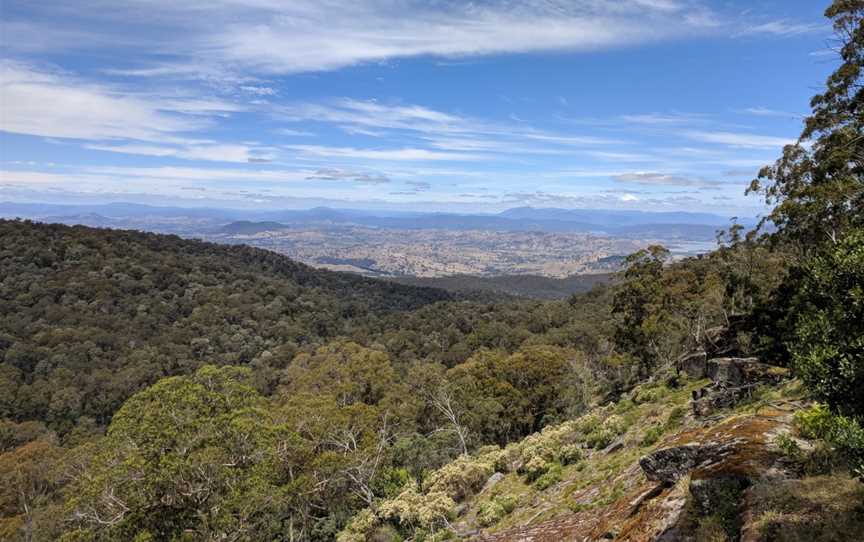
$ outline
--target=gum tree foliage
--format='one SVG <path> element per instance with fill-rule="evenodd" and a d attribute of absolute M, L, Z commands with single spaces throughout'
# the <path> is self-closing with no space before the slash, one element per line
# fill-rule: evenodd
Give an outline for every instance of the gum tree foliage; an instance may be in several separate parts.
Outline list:
<path fill-rule="evenodd" d="M 794 366 L 817 398 L 827 402 L 834 412 L 860 418 L 864 416 L 862 335 L 864 316 L 861 298 L 864 279 L 864 137 L 864 3 L 859 0 L 835 0 L 825 13 L 833 21 L 840 64 L 827 80 L 825 90 L 811 99 L 812 113 L 807 119 L 799 143 L 785 148 L 783 155 L 773 166 L 764 168 L 750 189 L 764 193 L 767 203 L 776 205 L 768 218 L 778 227 L 770 238 L 793 256 L 788 280 L 778 289 L 765 312 L 772 315 L 777 332 L 791 356 Z"/>
<path fill-rule="evenodd" d="M 66 533 L 64 540 L 118 541 L 123 540 L 269 540 L 293 529 L 292 505 L 308 483 L 292 464 L 305 456 L 303 439 L 273 418 L 263 398 L 248 384 L 250 370 L 241 368 L 204 366 L 191 376 L 168 378 L 133 396 L 115 415 L 105 438 L 95 444 L 86 469 L 79 473 L 70 488 L 68 506 L 76 529 Z"/>
<path fill-rule="evenodd" d="M 811 99 L 812 113 L 807 119 L 798 143 L 785 148 L 782 156 L 774 165 L 764 168 L 751 184 L 750 191 L 763 193 L 767 204 L 775 206 L 767 218 L 776 225 L 775 241 L 791 244 L 801 256 L 817 251 L 827 242 L 837 243 L 848 230 L 864 226 L 864 133 L 864 86 L 862 82 L 864 66 L 864 4 L 859 0 L 836 0 L 826 11 L 826 16 L 832 19 L 836 37 L 836 49 L 842 64 L 828 77 L 825 90 Z"/>
<path fill-rule="evenodd" d="M 800 316 L 796 330 L 797 340 L 792 346 L 794 367 L 818 400 L 826 402 L 834 411 L 847 416 L 864 417 L 864 229 L 846 235 L 843 240 L 824 253 L 814 257 L 807 266 L 801 291 Z"/>

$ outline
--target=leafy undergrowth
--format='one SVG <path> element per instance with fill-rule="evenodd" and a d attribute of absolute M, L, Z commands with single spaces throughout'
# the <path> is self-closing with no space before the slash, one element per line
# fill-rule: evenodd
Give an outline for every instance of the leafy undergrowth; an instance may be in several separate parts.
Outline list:
<path fill-rule="evenodd" d="M 470 456 L 463 456 L 428 476 L 420 486 L 410 484 L 396 498 L 380 503 L 374 513 L 367 511 L 358 515 L 341 534 L 340 542 L 353 542 L 380 537 L 394 528 L 417 540 L 445 539 L 458 533 L 491 532 L 528 523 L 534 523 L 613 502 L 633 483 L 625 478 L 635 479 L 641 475 L 637 463 L 639 457 L 657 446 L 663 437 L 674 433 L 689 422 L 688 402 L 692 391 L 705 382 L 688 382 L 673 390 L 660 383 L 643 385 L 616 403 L 596 408 L 581 417 L 550 427 L 502 449 L 494 446 L 482 448 Z M 493 486 L 484 488 L 486 481 L 496 472 L 504 475 Z M 617 477 L 621 479 L 614 483 L 605 483 Z"/>

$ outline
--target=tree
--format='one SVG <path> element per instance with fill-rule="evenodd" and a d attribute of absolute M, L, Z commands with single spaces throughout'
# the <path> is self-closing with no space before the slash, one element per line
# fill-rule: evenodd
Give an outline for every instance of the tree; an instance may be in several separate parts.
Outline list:
<path fill-rule="evenodd" d="M 774 165 L 762 169 L 747 191 L 763 193 L 767 204 L 775 206 L 767 218 L 776 225 L 774 240 L 794 246 L 800 257 L 819 250 L 825 242 L 837 243 L 847 230 L 864 226 L 864 91 L 864 4 L 859 0 L 836 0 L 826 11 L 826 16 L 831 18 L 839 43 L 838 53 L 843 63 L 828 77 L 825 91 L 811 99 L 812 114 L 807 118 L 798 143 L 786 147 L 781 158 Z"/>
<path fill-rule="evenodd" d="M 53 493 L 62 483 L 62 477 L 58 466 L 65 450 L 56 445 L 56 437 L 50 434 L 41 436 L 13 450 L 0 454 L 0 518 L 0 535 L 4 539 L 30 541 L 34 540 L 34 518 L 39 507 L 45 506 L 54 497 Z"/>
<path fill-rule="evenodd" d="M 623 274 L 623 282 L 614 295 L 612 309 L 616 318 L 615 341 L 619 348 L 639 360 L 642 374 L 646 376 L 658 363 L 655 346 L 661 337 L 658 327 L 658 315 L 655 307 L 660 303 L 662 294 L 661 281 L 664 265 L 669 256 L 669 251 L 661 246 L 655 245 L 639 251 L 627 257 Z"/>
<path fill-rule="evenodd" d="M 274 538 L 289 521 L 292 498 L 302 484 L 286 467 L 293 456 L 302 456 L 300 436 L 275 422 L 260 395 L 246 383 L 250 376 L 248 369 L 206 366 L 189 376 L 167 378 L 130 398 L 116 414 L 105 438 L 97 443 L 88 467 L 76 475 L 68 502 L 76 529 L 66 535 L 68 540 L 174 540 L 190 538 L 247 541 Z"/>
<path fill-rule="evenodd" d="M 861 291 L 864 286 L 862 251 L 864 240 L 864 63 L 864 3 L 859 0 L 835 0 L 825 13 L 833 22 L 841 63 L 827 80 L 825 90 L 811 100 L 812 113 L 806 120 L 799 142 L 784 149 L 783 156 L 773 165 L 762 170 L 749 190 L 764 193 L 767 203 L 775 205 L 768 218 L 777 226 L 770 238 L 793 256 L 787 279 L 776 289 L 769 306 L 761 310 L 776 330 L 772 333 L 784 343 L 785 352 L 791 353 L 793 365 L 815 396 L 829 405 L 833 412 L 859 417 L 864 416 L 864 400 L 862 396 Z M 788 336 L 789 328 L 794 329 L 793 336 Z"/>
<path fill-rule="evenodd" d="M 826 403 L 833 411 L 843 415 L 864 418 L 864 230 L 850 233 L 830 251 L 813 259 L 806 267 L 798 309 L 799 316 L 796 329 L 797 340 L 792 345 L 794 367 L 817 399 Z"/>

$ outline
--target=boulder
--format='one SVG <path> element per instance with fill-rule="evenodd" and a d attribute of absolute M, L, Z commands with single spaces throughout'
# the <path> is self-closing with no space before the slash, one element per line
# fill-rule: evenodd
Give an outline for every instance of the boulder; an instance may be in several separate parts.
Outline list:
<path fill-rule="evenodd" d="M 739 353 L 740 349 L 740 345 L 737 339 L 737 330 L 723 326 L 710 328 L 705 331 L 704 338 L 704 343 L 705 349 L 709 356 L 733 356 Z"/>
<path fill-rule="evenodd" d="M 737 404 L 741 401 L 751 396 L 756 387 L 755 383 L 742 386 L 728 388 L 724 387 L 713 387 L 703 388 L 693 392 L 693 400 L 691 404 L 694 415 L 703 417 L 708 416 L 719 410 L 730 408 Z"/>
<path fill-rule="evenodd" d="M 691 442 L 676 446 L 659 449 L 641 458 L 639 464 L 647 478 L 652 481 L 657 481 L 669 484 L 673 484 L 697 467 L 702 467 L 722 461 L 739 444 L 738 440 L 733 438 L 728 440 L 711 440 L 703 442 Z"/>
<path fill-rule="evenodd" d="M 489 477 L 489 479 L 485 483 L 480 493 L 482 494 L 491 489 L 501 481 L 505 476 L 502 472 L 496 472 Z"/>
<path fill-rule="evenodd" d="M 680 446 L 660 449 L 639 459 L 639 464 L 648 480 L 662 482 L 670 484 L 675 482 L 699 464 L 701 445 L 693 443 Z"/>
<path fill-rule="evenodd" d="M 718 386 L 733 387 L 758 383 L 775 384 L 788 377 L 789 373 L 788 369 L 767 364 L 760 362 L 758 358 L 740 358 L 729 357 L 725 358 L 716 358 L 708 360 L 706 364 L 706 375 Z"/>
<path fill-rule="evenodd" d="M 744 382 L 744 373 L 741 368 L 742 364 L 758 363 L 758 359 L 754 358 L 715 358 L 706 362 L 706 375 L 717 385 L 729 387 L 741 386 Z"/>
<path fill-rule="evenodd" d="M 684 374 L 693 379 L 700 379 L 705 378 L 707 369 L 707 353 L 703 351 L 698 351 L 682 356 L 677 363 L 677 368 L 679 372 Z"/>

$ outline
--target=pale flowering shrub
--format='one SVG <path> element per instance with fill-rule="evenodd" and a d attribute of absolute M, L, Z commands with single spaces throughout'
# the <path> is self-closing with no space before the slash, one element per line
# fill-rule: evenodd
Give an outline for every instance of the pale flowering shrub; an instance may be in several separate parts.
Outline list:
<path fill-rule="evenodd" d="M 427 480 L 425 485 L 429 493 L 436 492 L 441 492 L 455 501 L 460 501 L 477 492 L 494 472 L 494 462 L 491 457 L 486 461 L 479 461 L 475 458 L 464 455 L 432 473 Z"/>
<path fill-rule="evenodd" d="M 405 527 L 432 529 L 446 525 L 448 519 L 456 505 L 454 501 L 442 491 L 434 490 L 424 494 L 420 492 L 415 484 L 411 484 L 396 497 L 383 502 L 378 507 L 379 517 Z"/>

